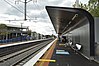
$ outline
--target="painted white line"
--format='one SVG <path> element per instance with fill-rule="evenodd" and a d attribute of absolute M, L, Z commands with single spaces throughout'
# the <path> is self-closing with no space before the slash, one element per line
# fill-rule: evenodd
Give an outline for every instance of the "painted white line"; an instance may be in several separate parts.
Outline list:
<path fill-rule="evenodd" d="M 10 44 L 0 45 L 0 48 L 6 47 L 13 46 L 21 44 L 24 44 L 34 42 L 45 40 L 46 39 L 43 39 L 39 40 L 34 40 L 21 42 L 15 43 Z"/>
<path fill-rule="evenodd" d="M 47 48 L 51 48 L 49 47 L 58 39 L 56 39 L 49 44 L 36 55 L 22 66 L 32 66 L 41 58 L 39 57 L 43 57 L 41 56 L 49 49 Z"/>

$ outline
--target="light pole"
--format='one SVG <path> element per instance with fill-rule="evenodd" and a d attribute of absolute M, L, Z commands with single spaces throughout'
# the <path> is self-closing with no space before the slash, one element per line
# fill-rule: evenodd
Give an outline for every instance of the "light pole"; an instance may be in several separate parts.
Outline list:
<path fill-rule="evenodd" d="M 24 3 L 24 19 L 26 22 L 27 19 L 26 17 L 27 13 L 26 15 L 27 6 L 26 8 L 27 4 L 28 3 L 31 1 L 32 1 L 32 0 L 28 0 L 27 2 L 27 0 L 23 1 L 19 0 L 16 0 L 15 3 L 17 2 L 21 2 Z M 34 3 L 35 2 L 37 2 L 37 0 L 33 0 Z"/>
<path fill-rule="evenodd" d="M 22 40 L 22 33 L 23 35 L 22 30 L 23 23 L 21 23 L 21 42 Z"/>
<path fill-rule="evenodd" d="M 24 4 L 25 2 L 24 11 L 24 20 L 28 20 L 26 18 L 26 8 L 27 0 L 25 0 Z"/>

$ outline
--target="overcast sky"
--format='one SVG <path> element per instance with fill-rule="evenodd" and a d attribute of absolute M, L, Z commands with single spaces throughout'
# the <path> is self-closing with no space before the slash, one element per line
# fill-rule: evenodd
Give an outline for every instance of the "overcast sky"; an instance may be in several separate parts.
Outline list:
<path fill-rule="evenodd" d="M 45 9 L 45 6 L 57 6 L 68 7 L 72 7 L 72 6 L 75 2 L 77 0 L 34 0 L 27 3 L 27 19 L 31 19 L 32 20 L 22 21 L 10 21 L 10 22 L 6 20 L 24 20 L 24 3 L 21 2 L 14 2 L 17 1 L 21 1 L 19 0 L 0 0 L 0 23 L 12 24 L 16 25 L 20 25 L 20 23 L 23 23 L 23 26 L 29 26 L 29 28 L 33 31 L 35 31 L 42 34 L 50 34 L 54 33 L 54 34 L 56 33 L 52 30 L 54 30 L 53 25 L 52 25 L 47 13 Z M 80 2 L 85 3 L 89 2 L 87 1 L 89 0 L 80 0 Z M 22 1 L 24 2 L 24 0 L 20 0 Z M 28 1 L 30 0 L 26 0 Z"/>

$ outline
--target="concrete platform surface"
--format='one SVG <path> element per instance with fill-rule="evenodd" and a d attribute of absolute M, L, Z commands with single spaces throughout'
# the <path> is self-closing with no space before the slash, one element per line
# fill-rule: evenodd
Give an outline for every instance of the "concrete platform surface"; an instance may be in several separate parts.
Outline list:
<path fill-rule="evenodd" d="M 49 65 L 50 66 L 99 66 L 99 63 L 97 63 L 93 61 L 91 61 L 87 59 L 81 55 L 77 53 L 74 52 L 70 47 L 66 47 L 63 45 L 59 45 L 58 41 L 55 48 L 51 59 L 55 59 L 57 61 L 54 63 L 50 62 Z M 56 54 L 56 50 L 64 50 L 68 52 L 70 53 L 68 54 Z"/>

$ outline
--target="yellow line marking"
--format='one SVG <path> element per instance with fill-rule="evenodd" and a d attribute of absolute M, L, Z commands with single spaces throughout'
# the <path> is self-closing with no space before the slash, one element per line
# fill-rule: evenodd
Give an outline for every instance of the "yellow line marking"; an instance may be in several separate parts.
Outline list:
<path fill-rule="evenodd" d="M 53 49 L 54 50 L 53 48 L 55 48 L 56 42 L 56 40 L 52 45 L 49 50 L 49 52 Z M 50 53 L 48 53 L 47 53 L 44 58 L 47 58 Z M 42 66 L 43 66 L 44 62 L 43 62 L 39 65 Z M 55 45 L 54 46 L 54 44 L 55 44 Z"/>
<path fill-rule="evenodd" d="M 46 59 L 39 59 L 39 61 L 50 62 L 56 62 L 56 60 L 52 60 Z"/>

